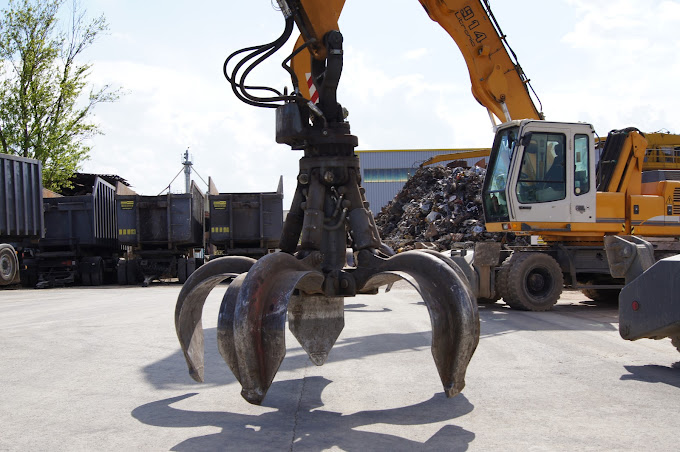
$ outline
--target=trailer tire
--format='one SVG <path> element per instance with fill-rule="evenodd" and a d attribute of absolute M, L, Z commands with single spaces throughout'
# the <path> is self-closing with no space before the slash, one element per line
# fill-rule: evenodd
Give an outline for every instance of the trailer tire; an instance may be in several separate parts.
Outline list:
<path fill-rule="evenodd" d="M 104 263 L 102 257 L 96 257 L 94 260 L 94 265 L 95 263 L 94 270 L 90 275 L 91 281 L 91 286 L 102 286 L 104 279 Z"/>
<path fill-rule="evenodd" d="M 178 258 L 177 261 L 177 273 L 178 279 L 180 284 L 184 284 L 186 281 L 188 276 L 187 267 L 187 259 L 185 258 Z"/>
<path fill-rule="evenodd" d="M 128 284 L 127 275 L 127 261 L 123 260 L 118 261 L 117 270 L 117 283 L 120 285 L 126 285 Z"/>
<path fill-rule="evenodd" d="M 103 259 L 99 256 L 91 256 L 89 257 L 85 257 L 82 261 L 82 268 L 80 274 L 82 285 L 91 286 L 99 286 L 103 284 L 104 270 L 104 264 Z"/>
<path fill-rule="evenodd" d="M 560 297 L 564 282 L 563 275 L 560 267 L 553 257 L 547 254 L 536 252 L 518 252 L 511 255 L 507 262 L 507 272 L 504 276 L 504 301 L 513 309 L 533 311 L 546 311 L 551 309 Z"/>
<path fill-rule="evenodd" d="M 21 279 L 22 285 L 27 288 L 35 288 L 39 280 L 38 276 L 38 272 L 34 262 L 29 263 L 24 259 L 23 265 L 25 266 L 25 270 L 22 272 Z"/>
<path fill-rule="evenodd" d="M 8 244 L 0 244 L 0 286 L 13 284 L 17 278 L 19 270 L 19 262 L 14 248 Z"/>
<path fill-rule="evenodd" d="M 139 282 L 138 275 L 138 271 L 139 265 L 137 260 L 126 260 L 126 276 L 127 284 L 131 285 L 135 285 Z"/>

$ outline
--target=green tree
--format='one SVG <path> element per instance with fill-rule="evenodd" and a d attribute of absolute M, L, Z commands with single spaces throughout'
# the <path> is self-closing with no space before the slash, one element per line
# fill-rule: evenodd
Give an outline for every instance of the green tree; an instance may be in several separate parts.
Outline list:
<path fill-rule="evenodd" d="M 74 0 L 68 15 L 68 27 L 59 28 L 59 14 L 66 0 L 10 0 L 7 8 L 0 13 L 0 137 L 3 152 L 38 159 L 43 163 L 43 183 L 45 187 L 56 191 L 69 185 L 69 179 L 89 155 L 90 149 L 86 140 L 101 132 L 98 125 L 92 122 L 91 114 L 98 103 L 116 101 L 119 92 L 107 85 L 98 89 L 88 85 L 87 80 L 92 66 L 88 63 L 82 64 L 75 61 L 109 27 L 103 15 L 88 21 L 85 16 L 85 10 Z"/>

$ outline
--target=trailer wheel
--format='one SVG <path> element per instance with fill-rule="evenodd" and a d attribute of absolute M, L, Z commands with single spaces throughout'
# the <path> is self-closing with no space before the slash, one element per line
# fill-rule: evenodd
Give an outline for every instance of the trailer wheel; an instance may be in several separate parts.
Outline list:
<path fill-rule="evenodd" d="M 126 285 L 128 284 L 127 275 L 127 261 L 123 260 L 118 261 L 117 270 L 117 281 L 119 285 Z"/>
<path fill-rule="evenodd" d="M 103 283 L 104 271 L 104 263 L 102 258 L 98 256 L 87 257 L 82 260 L 83 268 L 88 270 L 86 271 L 81 271 L 80 274 L 82 284 L 88 286 L 98 286 Z"/>
<path fill-rule="evenodd" d="M 139 281 L 138 273 L 139 265 L 138 260 L 134 259 L 132 260 L 128 260 L 126 266 L 127 284 L 136 285 Z"/>
<path fill-rule="evenodd" d="M 14 248 L 8 244 L 0 244 L 0 286 L 12 284 L 16 280 L 19 269 L 19 262 Z"/>
<path fill-rule="evenodd" d="M 187 259 L 185 258 L 178 258 L 177 261 L 177 273 L 178 279 L 180 284 L 184 284 L 184 282 L 186 282 L 188 276 L 187 267 Z"/>
<path fill-rule="evenodd" d="M 104 274 L 104 263 L 102 257 L 96 257 L 94 260 L 94 271 L 90 274 L 91 280 L 91 286 L 99 286 L 103 284 Z"/>
<path fill-rule="evenodd" d="M 534 311 L 545 311 L 550 309 L 558 300 L 563 288 L 564 281 L 561 269 L 557 263 L 550 255 L 536 252 L 521 252 L 512 254 L 507 263 L 507 272 L 504 276 L 503 286 L 506 291 L 503 295 L 505 301 L 511 308 L 516 309 Z"/>

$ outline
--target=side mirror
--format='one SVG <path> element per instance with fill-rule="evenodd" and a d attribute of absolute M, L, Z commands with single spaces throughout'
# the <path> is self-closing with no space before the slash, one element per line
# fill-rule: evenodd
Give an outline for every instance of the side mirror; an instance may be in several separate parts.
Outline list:
<path fill-rule="evenodd" d="M 528 147 L 531 141 L 532 136 L 532 132 L 527 132 L 522 136 L 521 141 L 522 146 L 527 147 Z"/>

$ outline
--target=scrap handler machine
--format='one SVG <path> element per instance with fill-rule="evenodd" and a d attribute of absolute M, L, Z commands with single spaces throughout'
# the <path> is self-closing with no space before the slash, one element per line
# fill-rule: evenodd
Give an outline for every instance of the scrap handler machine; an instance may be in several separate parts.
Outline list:
<path fill-rule="evenodd" d="M 218 343 L 221 354 L 243 387 L 242 396 L 251 403 L 261 404 L 285 354 L 284 329 L 287 318 L 289 327 L 315 364 L 323 364 L 343 327 L 343 298 L 376 292 L 379 287 L 403 278 L 415 286 L 427 305 L 433 329 L 432 351 L 446 395 L 454 396 L 463 388 L 465 371 L 479 340 L 477 301 L 493 301 L 502 296 L 512 307 L 533 310 L 549 310 L 559 297 L 565 280 L 575 288 L 597 291 L 618 290 L 623 284 L 611 282 L 603 240 L 608 235 L 643 233 L 659 236 L 676 235 L 675 183 L 658 174 L 657 179 L 642 181 L 641 170 L 646 145 L 643 135 L 630 129 L 614 135 L 597 171 L 595 167 L 595 135 L 591 125 L 547 122 L 531 100 L 530 85 L 490 11 L 488 1 L 419 0 L 431 19 L 439 23 L 456 42 L 468 66 L 474 97 L 504 124 L 498 125 L 482 196 L 488 229 L 547 237 L 549 246 L 518 250 L 501 249 L 501 243 L 479 243 L 471 254 L 446 256 L 428 251 L 412 251 L 395 255 L 382 242 L 360 186 L 359 162 L 353 151 L 359 140 L 350 133 L 346 110 L 336 101 L 343 61 L 342 37 L 337 24 L 345 0 L 276 0 L 285 18 L 285 32 L 273 42 L 236 51 L 225 60 L 224 74 L 237 98 L 250 105 L 276 109 L 276 141 L 302 151 L 297 188 L 281 234 L 280 251 L 256 260 L 234 256 L 209 261 L 187 280 L 178 298 L 175 313 L 176 329 L 192 378 L 203 381 L 203 351 L 202 308 L 208 293 L 222 281 L 233 279 L 223 299 L 218 320 Z M 291 92 L 246 83 L 254 68 L 281 48 L 289 38 L 296 24 L 301 33 L 292 53 L 282 64 L 292 80 Z M 352 266 L 347 265 L 346 248 L 352 248 Z M 236 56 L 243 57 L 230 68 Z"/>
<path fill-rule="evenodd" d="M 202 312 L 206 296 L 222 281 L 233 278 L 223 298 L 218 320 L 218 345 L 221 354 L 242 386 L 242 396 L 250 403 L 261 404 L 285 355 L 285 322 L 316 365 L 322 365 L 344 326 L 344 299 L 359 294 L 376 294 L 379 287 L 403 278 L 414 286 L 425 301 L 432 325 L 432 352 L 446 395 L 451 398 L 463 390 L 465 373 L 479 340 L 479 319 L 476 301 L 465 275 L 452 260 L 438 253 L 414 250 L 396 255 L 382 243 L 361 187 L 359 160 L 354 151 L 359 139 L 351 134 L 346 111 L 336 99 L 343 63 L 343 38 L 337 23 L 345 0 L 277 0 L 286 22 L 283 34 L 273 42 L 236 51 L 225 60 L 224 73 L 236 96 L 249 105 L 276 109 L 276 141 L 305 152 L 300 162 L 296 191 L 282 231 L 279 252 L 269 254 L 256 261 L 247 257 L 229 256 L 209 261 L 188 278 L 178 297 L 175 313 L 176 330 L 191 376 L 201 382 L 204 374 Z M 247 84 L 247 77 L 255 67 L 282 47 L 292 34 L 296 24 L 302 34 L 293 52 L 282 64 L 292 78 L 291 92 Z M 419 0 L 445 26 L 458 21 L 455 11 L 440 8 L 441 0 Z M 353 259 L 347 259 L 347 248 L 352 248 Z M 230 64 L 237 56 L 242 58 L 230 69 Z"/>

